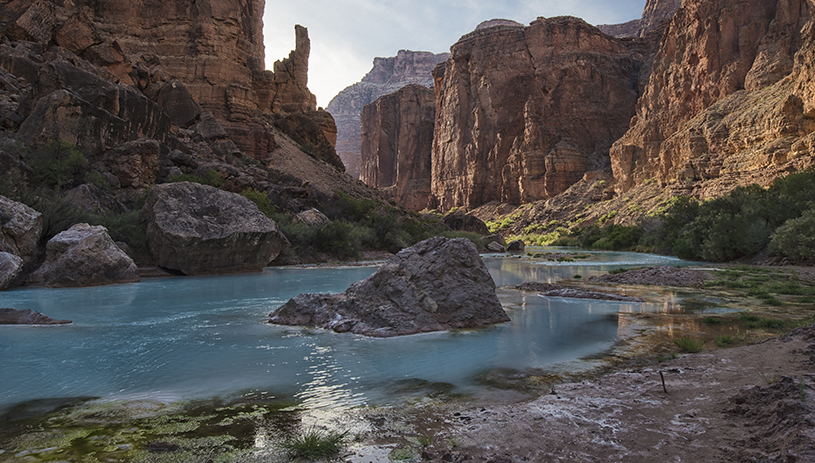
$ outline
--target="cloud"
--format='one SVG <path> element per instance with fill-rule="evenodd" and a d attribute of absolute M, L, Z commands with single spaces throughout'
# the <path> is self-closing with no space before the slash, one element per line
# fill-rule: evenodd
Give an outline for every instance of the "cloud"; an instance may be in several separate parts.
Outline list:
<path fill-rule="evenodd" d="M 317 96 L 319 106 L 324 106 L 342 89 L 358 81 L 370 70 L 373 58 L 393 56 L 401 49 L 444 52 L 463 35 L 471 31 L 482 21 L 497 18 L 511 19 L 527 24 L 540 16 L 571 15 L 581 17 L 591 24 L 615 24 L 638 18 L 641 14 L 645 0 L 614 1 L 610 0 L 513 0 L 498 2 L 491 0 L 396 0 L 385 2 L 378 0 L 267 0 L 264 18 L 264 32 L 266 52 L 266 66 L 271 69 L 274 61 L 287 57 L 294 44 L 294 25 L 299 24 L 308 28 L 311 44 L 309 87 Z"/>

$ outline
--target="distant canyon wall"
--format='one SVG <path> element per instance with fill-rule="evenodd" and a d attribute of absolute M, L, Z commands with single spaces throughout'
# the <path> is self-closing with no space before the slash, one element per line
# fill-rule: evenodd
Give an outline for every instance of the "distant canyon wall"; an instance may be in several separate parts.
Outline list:
<path fill-rule="evenodd" d="M 418 84 L 427 87 L 433 87 L 432 68 L 449 57 L 448 53 L 437 54 L 421 51 L 400 50 L 395 57 L 383 58 L 375 58 L 371 71 L 363 77 L 362 81 L 346 88 L 332 99 L 326 109 L 335 119 L 337 126 L 337 141 L 336 148 L 346 167 L 346 172 L 354 178 L 359 178 L 362 169 L 361 158 L 362 127 L 360 119 L 364 106 L 375 101 L 382 96 L 396 91 L 409 84 Z"/>
<path fill-rule="evenodd" d="M 367 184 L 380 190 L 386 198 L 400 206 L 412 210 L 422 210 L 428 206 L 431 190 L 431 156 L 435 117 L 435 95 L 433 90 L 419 84 L 410 84 L 394 92 L 383 96 L 364 107 L 362 115 L 361 168 L 360 180 Z"/>

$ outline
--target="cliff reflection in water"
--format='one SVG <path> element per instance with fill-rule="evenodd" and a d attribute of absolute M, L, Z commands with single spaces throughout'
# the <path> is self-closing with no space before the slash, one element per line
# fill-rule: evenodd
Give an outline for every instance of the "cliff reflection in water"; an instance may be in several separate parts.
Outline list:
<path fill-rule="evenodd" d="M 310 329 L 267 325 L 268 313 L 301 292 L 339 292 L 375 271 L 373 267 L 343 268 L 270 268 L 259 274 L 213 277 L 174 277 L 124 285 L 74 289 L 29 288 L 2 292 L 3 306 L 34 310 L 52 317 L 72 319 L 75 324 L 62 327 L 0 327 L 1 371 L 0 408 L 28 400 L 87 396 L 173 400 L 246 395 L 294 400 L 309 408 L 333 408 L 399 401 L 430 394 L 465 394 L 476 397 L 489 391 L 476 378 L 487 369 L 540 370 L 574 369 L 580 365 L 580 359 L 607 351 L 617 341 L 621 327 L 619 312 L 666 311 L 662 305 L 541 297 L 536 293 L 499 288 L 499 297 L 513 322 L 489 328 L 380 339 Z M 657 256 L 616 253 L 592 253 L 590 258 L 564 264 L 517 257 L 486 257 L 487 265 L 499 287 L 530 281 L 549 282 L 596 274 L 624 265 L 677 265 L 678 260 Z"/>

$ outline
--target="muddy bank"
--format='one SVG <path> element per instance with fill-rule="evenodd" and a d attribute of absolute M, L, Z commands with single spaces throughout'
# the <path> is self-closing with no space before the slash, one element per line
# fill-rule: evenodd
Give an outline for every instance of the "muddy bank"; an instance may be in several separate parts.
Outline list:
<path fill-rule="evenodd" d="M 396 430 L 408 426 L 418 442 L 431 442 L 423 447 L 406 439 L 399 448 L 412 448 L 427 461 L 468 461 L 502 463 L 533 461 L 603 462 L 608 461 L 644 462 L 661 461 L 815 461 L 815 367 L 812 360 L 815 353 L 815 329 L 815 325 L 755 345 L 690 354 L 643 368 L 628 369 L 594 379 L 555 386 L 551 393 L 525 403 L 461 409 L 418 407 L 406 412 L 372 413 L 369 419 L 386 425 L 377 430 L 380 444 L 393 443 L 396 432 L 385 428 L 389 422 Z"/>

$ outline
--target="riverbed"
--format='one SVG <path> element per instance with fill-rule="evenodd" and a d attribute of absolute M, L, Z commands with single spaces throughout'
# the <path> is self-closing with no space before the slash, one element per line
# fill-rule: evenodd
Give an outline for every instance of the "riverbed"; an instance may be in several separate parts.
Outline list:
<path fill-rule="evenodd" d="M 292 402 L 305 409 L 331 409 L 390 404 L 436 394 L 475 398 L 488 396 L 516 400 L 518 392 L 503 388 L 488 378 L 532 371 L 542 374 L 558 374 L 587 368 L 629 333 L 631 327 L 621 321 L 620 313 L 699 310 L 699 306 L 683 307 L 681 295 L 660 302 L 630 303 L 542 297 L 536 293 L 499 288 L 498 295 L 512 322 L 484 329 L 424 334 L 390 339 L 374 339 L 320 330 L 277 326 L 266 323 L 269 312 L 301 292 L 339 292 L 374 272 L 377 264 L 366 266 L 298 268 L 268 268 L 258 274 L 203 277 L 177 277 L 148 279 L 132 284 L 72 289 L 24 288 L 0 293 L 0 306 L 34 310 L 54 318 L 74 320 L 69 326 L 0 326 L 0 372 L 0 409 L 33 400 L 90 397 L 113 400 L 154 400 L 168 402 L 218 397 L 226 401 L 247 396 Z M 623 267 L 686 264 L 675 258 L 645 254 L 571 251 L 531 248 L 526 256 L 484 255 L 485 262 L 499 287 L 531 281 L 549 282 L 577 280 Z M 568 257 L 553 261 L 533 255 L 564 251 Z"/>

